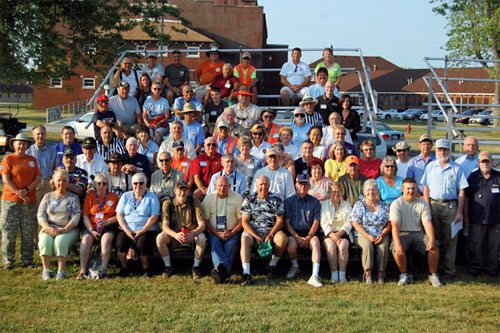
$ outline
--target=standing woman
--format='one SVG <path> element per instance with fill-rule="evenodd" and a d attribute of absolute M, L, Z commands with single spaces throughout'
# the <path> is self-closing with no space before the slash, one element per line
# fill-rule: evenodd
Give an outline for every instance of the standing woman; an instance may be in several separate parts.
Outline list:
<path fill-rule="evenodd" d="M 308 132 L 308 136 L 309 140 L 313 143 L 313 156 L 317 158 L 322 160 L 323 163 L 325 160 L 326 152 L 326 148 L 325 146 L 321 144 L 323 133 L 322 134 L 322 130 L 323 129 L 318 126 L 312 126 Z"/>
<path fill-rule="evenodd" d="M 387 203 L 390 204 L 402 195 L 402 186 L 403 178 L 396 175 L 398 167 L 397 168 L 396 157 L 388 155 L 382 161 L 380 168 L 380 176 L 376 179 L 378 186 L 380 194 L 381 199 Z"/>
<path fill-rule="evenodd" d="M 161 96 L 163 89 L 163 85 L 157 81 L 151 85 L 152 92 L 152 96 L 148 96 L 145 101 L 143 107 L 143 113 L 142 117 L 145 125 L 153 131 L 154 142 L 159 146 L 160 146 L 164 136 L 168 136 L 168 122 L 170 115 L 170 106 L 167 100 Z"/>
<path fill-rule="evenodd" d="M 18 133 L 16 137 L 10 140 L 10 146 L 15 152 L 5 156 L 1 163 L 1 170 L 4 186 L 2 195 L 0 224 L 2 239 L 2 262 L 4 269 L 12 269 L 14 265 L 15 257 L 17 232 L 20 228 L 21 234 L 21 260 L 25 267 L 33 267 L 33 243 L 36 230 L 36 188 L 42 179 L 42 175 L 36 159 L 32 156 L 27 155 L 26 152 L 31 142 L 24 133 Z"/>
<path fill-rule="evenodd" d="M 352 105 L 351 99 L 348 94 L 344 94 L 340 99 L 339 103 L 342 108 L 342 117 L 344 126 L 349 132 L 354 143 L 357 141 L 357 134 L 361 128 L 361 121 L 359 116 L 356 111 L 351 109 Z"/>
<path fill-rule="evenodd" d="M 144 103 L 147 97 L 152 95 L 151 86 L 152 82 L 150 76 L 146 73 L 142 73 L 140 76 L 139 80 L 139 84 L 135 91 L 134 91 L 132 96 L 136 98 L 141 109 L 142 109 Z"/>
<path fill-rule="evenodd" d="M 343 176 L 346 172 L 346 167 L 345 160 L 347 156 L 347 150 L 344 144 L 340 142 L 334 142 L 330 148 L 329 155 L 330 153 L 330 158 L 326 161 L 325 166 L 325 173 L 326 177 L 328 177 L 333 181 L 338 181 L 339 177 Z"/>

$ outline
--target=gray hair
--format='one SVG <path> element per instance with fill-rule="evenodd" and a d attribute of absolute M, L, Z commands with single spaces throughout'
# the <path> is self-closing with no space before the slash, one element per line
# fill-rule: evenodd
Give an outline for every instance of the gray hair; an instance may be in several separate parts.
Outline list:
<path fill-rule="evenodd" d="M 365 181 L 363 185 L 363 193 L 365 189 L 371 186 L 375 186 L 378 192 L 379 188 L 378 190 L 378 184 L 376 180 L 374 179 L 369 179 Z"/>
<path fill-rule="evenodd" d="M 54 180 L 57 177 L 63 177 L 67 180 L 65 181 L 69 181 L 69 175 L 67 171 L 63 169 L 57 169 L 54 173 L 52 177 Z"/>
<path fill-rule="evenodd" d="M 94 182 L 101 181 L 107 181 L 105 182 L 109 184 L 109 178 L 107 174 L 105 173 L 100 173 L 96 175 L 94 179 Z"/>
<path fill-rule="evenodd" d="M 226 63 L 223 65 L 223 69 L 225 67 L 230 67 L 228 68 L 233 69 L 233 67 L 230 63 Z"/>
<path fill-rule="evenodd" d="M 272 148 L 275 149 L 279 149 L 280 151 L 284 151 L 285 149 L 283 143 L 279 142 L 276 142 L 272 144 Z"/>
<path fill-rule="evenodd" d="M 395 173 L 397 173 L 398 168 L 397 164 L 396 159 L 395 157 L 391 155 L 386 155 L 388 156 L 385 156 L 380 165 L 380 173 L 383 177 L 385 174 L 384 169 L 388 162 L 392 161 L 395 168 Z"/>
<path fill-rule="evenodd" d="M 233 107 L 226 107 L 224 110 L 224 114 L 227 114 L 232 113 L 236 114 L 236 112 Z"/>
<path fill-rule="evenodd" d="M 160 151 L 157 155 L 157 159 L 156 159 L 158 167 L 160 164 L 160 155 L 165 154 L 167 154 L 169 159 L 173 158 L 172 157 L 171 154 L 167 151 Z"/>
<path fill-rule="evenodd" d="M 226 160 L 230 159 L 233 160 L 235 159 L 233 154 L 229 153 L 225 153 L 222 157 L 221 159 L 225 159 Z"/>
<path fill-rule="evenodd" d="M 136 138 L 132 137 L 131 137 L 127 139 L 126 144 L 127 145 L 134 144 L 138 146 L 139 146 L 139 142 Z"/>
<path fill-rule="evenodd" d="M 178 120 L 173 121 L 170 125 L 171 126 L 175 124 L 177 124 L 181 126 L 183 129 L 183 125 L 184 126 L 182 122 Z"/>
<path fill-rule="evenodd" d="M 147 178 L 146 178 L 145 174 L 144 174 L 140 172 L 136 173 L 135 173 L 132 178 L 132 182 L 136 181 L 136 180 L 145 182 L 145 183 L 147 182 Z"/>

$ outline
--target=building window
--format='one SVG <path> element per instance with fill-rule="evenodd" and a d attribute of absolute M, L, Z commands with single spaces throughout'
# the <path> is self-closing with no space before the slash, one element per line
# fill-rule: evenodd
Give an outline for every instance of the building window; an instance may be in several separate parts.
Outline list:
<path fill-rule="evenodd" d="M 58 78 L 50 78 L 49 88 L 62 88 L 63 86 L 62 81 L 62 77 Z"/>
<path fill-rule="evenodd" d="M 82 88 L 85 89 L 95 89 L 95 78 L 83 78 L 83 84 Z"/>
<path fill-rule="evenodd" d="M 146 51 L 146 46 L 144 45 L 137 45 L 136 48 L 136 50 L 141 51 Z"/>
<path fill-rule="evenodd" d="M 168 46 L 166 45 L 159 45 L 158 48 L 159 51 L 168 51 Z M 162 54 L 164 58 L 168 57 L 168 52 L 161 52 L 158 55 L 161 57 Z"/>
<path fill-rule="evenodd" d="M 187 55 L 188 58 L 199 58 L 200 56 L 200 51 L 199 53 L 200 47 L 189 47 L 188 45 L 187 50 L 188 50 Z"/>

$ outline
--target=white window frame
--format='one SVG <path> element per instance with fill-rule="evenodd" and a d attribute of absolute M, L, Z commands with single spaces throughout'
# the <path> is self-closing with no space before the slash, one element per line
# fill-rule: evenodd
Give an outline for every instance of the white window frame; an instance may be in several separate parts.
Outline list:
<path fill-rule="evenodd" d="M 56 78 L 54 78 L 50 77 L 49 88 L 63 88 L 63 81 L 62 77 Z"/>
<path fill-rule="evenodd" d="M 200 51 L 199 53 L 200 47 L 194 46 L 188 46 L 187 49 L 186 57 L 189 58 L 200 58 Z"/>
<path fill-rule="evenodd" d="M 95 78 L 82 78 L 82 89 L 95 89 Z M 92 85 L 86 85 L 86 80 L 90 81 L 91 80 Z"/>
<path fill-rule="evenodd" d="M 146 45 L 137 45 L 136 48 L 136 50 L 141 51 L 146 51 Z"/>
<path fill-rule="evenodd" d="M 158 48 L 159 51 L 168 51 L 169 49 L 168 50 L 168 45 L 159 45 Z M 164 58 L 168 58 L 168 52 L 164 52 L 166 53 L 159 53 L 160 58 L 163 55 Z"/>

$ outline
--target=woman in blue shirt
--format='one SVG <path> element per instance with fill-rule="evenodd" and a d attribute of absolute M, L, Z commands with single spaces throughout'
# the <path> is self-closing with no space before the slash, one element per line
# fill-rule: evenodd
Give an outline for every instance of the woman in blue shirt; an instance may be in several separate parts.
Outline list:
<path fill-rule="evenodd" d="M 143 120 L 147 127 L 151 129 L 154 133 L 154 141 L 159 146 L 163 140 L 163 136 L 167 136 L 169 132 L 168 127 L 168 121 L 170 117 L 170 106 L 167 100 L 160 95 L 163 90 L 163 85 L 157 81 L 151 85 L 152 95 L 147 97 L 143 105 Z"/>
<path fill-rule="evenodd" d="M 391 156 L 386 156 L 383 160 L 380 166 L 380 176 L 376 179 L 380 194 L 381 199 L 386 203 L 390 204 L 402 195 L 402 186 L 403 178 L 399 176 L 396 176 L 397 172 L 397 165 L 395 157 Z"/>

